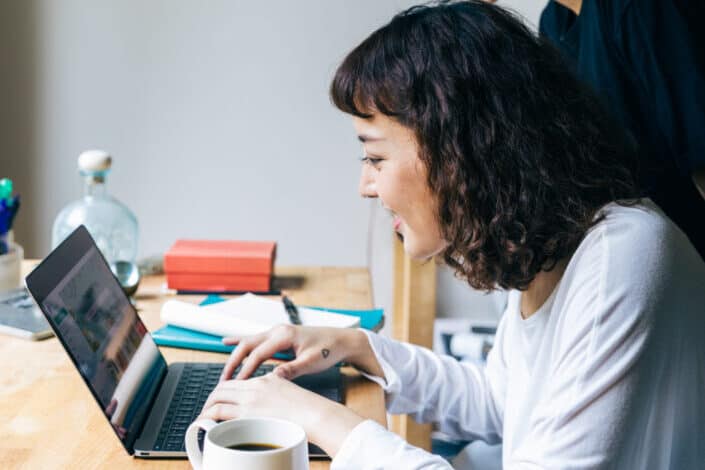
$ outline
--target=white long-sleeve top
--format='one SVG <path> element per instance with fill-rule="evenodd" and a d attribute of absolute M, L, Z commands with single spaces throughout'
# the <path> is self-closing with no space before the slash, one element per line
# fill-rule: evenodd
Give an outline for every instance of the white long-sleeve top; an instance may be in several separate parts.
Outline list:
<path fill-rule="evenodd" d="M 607 217 L 590 230 L 574 254 L 557 286 L 541 308 L 526 320 L 520 316 L 520 292 L 512 291 L 485 368 L 434 354 L 429 350 L 370 333 L 367 338 L 386 376 L 375 379 L 384 387 L 388 412 L 412 414 L 417 421 L 438 421 L 441 430 L 458 438 L 502 442 L 504 469 L 705 469 L 705 265 L 684 235 L 647 200 L 635 208 L 610 204 L 603 209 Z M 332 463 L 331 469 L 450 469 L 448 461 L 414 447 L 373 421 L 364 421 L 349 434 Z"/>

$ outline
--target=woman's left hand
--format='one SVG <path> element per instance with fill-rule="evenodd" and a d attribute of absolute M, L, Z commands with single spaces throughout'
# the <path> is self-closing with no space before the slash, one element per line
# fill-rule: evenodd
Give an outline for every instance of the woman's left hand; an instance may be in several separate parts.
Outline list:
<path fill-rule="evenodd" d="M 224 420 L 254 416 L 286 419 L 297 423 L 306 429 L 316 417 L 325 411 L 326 405 L 324 398 L 274 374 L 271 373 L 263 376 L 244 380 L 230 380 L 220 383 L 212 392 L 204 405 L 200 418 L 208 418 L 216 420 Z"/>
<path fill-rule="evenodd" d="M 217 421 L 248 417 L 269 417 L 283 419 L 294 422 L 303 427 L 309 439 L 333 457 L 344 439 L 354 426 L 360 423 L 362 419 L 344 406 L 322 397 L 272 373 L 264 376 L 242 380 L 230 380 L 220 383 L 212 392 L 206 402 L 199 418 L 209 418 Z M 330 433 L 334 428 L 337 432 Z"/>

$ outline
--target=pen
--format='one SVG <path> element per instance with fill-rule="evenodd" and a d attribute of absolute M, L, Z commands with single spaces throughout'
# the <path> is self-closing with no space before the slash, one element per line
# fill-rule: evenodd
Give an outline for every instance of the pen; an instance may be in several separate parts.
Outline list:
<path fill-rule="evenodd" d="M 8 234 L 12 226 L 13 221 L 19 208 L 19 196 L 12 197 L 13 185 L 12 181 L 3 177 L 0 181 L 0 256 L 9 252 Z"/>
<path fill-rule="evenodd" d="M 297 307 L 287 296 L 283 296 L 282 299 L 285 308 L 289 316 L 290 323 L 296 325 L 300 325 L 302 324 L 299 316 Z"/>

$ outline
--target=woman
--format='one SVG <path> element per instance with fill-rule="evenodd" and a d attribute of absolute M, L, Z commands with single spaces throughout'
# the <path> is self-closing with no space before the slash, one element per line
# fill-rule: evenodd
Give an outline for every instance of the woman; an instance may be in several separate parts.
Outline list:
<path fill-rule="evenodd" d="M 505 11 L 480 1 L 413 8 L 400 14 L 353 49 L 337 71 L 331 87 L 332 101 L 350 116 L 365 151 L 359 190 L 364 197 L 376 197 L 394 214 L 394 226 L 410 256 L 421 259 L 439 256 L 475 289 L 511 288 L 508 305 L 485 369 L 364 331 L 281 326 L 258 336 L 226 340 L 239 345 L 227 362 L 222 380 L 205 405 L 202 416 L 220 420 L 255 415 L 275 416 L 301 423 L 310 439 L 333 456 L 332 468 L 450 468 L 445 460 L 409 445 L 384 428 L 287 381 L 293 377 L 327 368 L 341 361 L 350 362 L 384 387 L 390 413 L 411 413 L 419 421 L 438 421 L 442 430 L 459 438 L 503 442 L 504 468 L 688 468 L 705 461 L 698 444 L 705 431 L 705 323 L 705 266 L 685 236 L 647 200 L 640 200 L 630 175 L 634 155 L 616 127 L 607 118 L 594 97 L 579 84 L 552 48 Z M 268 376 L 244 381 L 262 361 L 286 347 L 295 349 L 297 359 L 279 366 Z M 247 360 L 235 380 L 226 380 L 247 356 Z"/>

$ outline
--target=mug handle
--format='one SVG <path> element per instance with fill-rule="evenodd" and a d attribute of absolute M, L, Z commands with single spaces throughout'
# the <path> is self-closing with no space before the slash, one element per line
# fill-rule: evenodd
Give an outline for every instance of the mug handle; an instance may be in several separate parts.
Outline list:
<path fill-rule="evenodd" d="M 195 470 L 202 470 L 203 454 L 198 444 L 198 433 L 201 428 L 207 432 L 217 424 L 213 419 L 201 419 L 200 420 L 194 421 L 188 428 L 185 435 L 185 445 L 189 461 Z"/>

